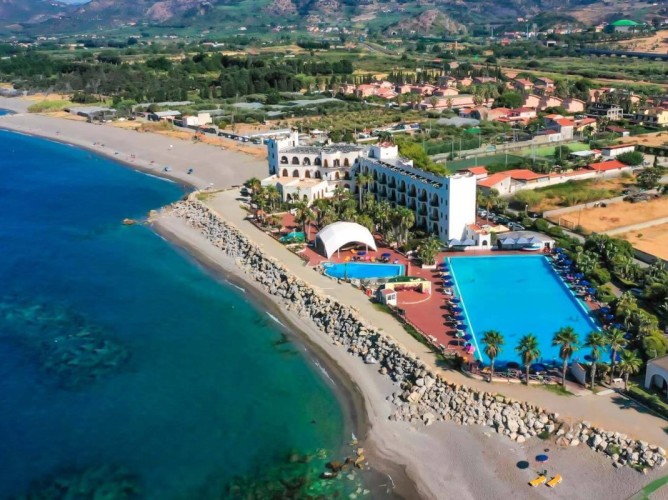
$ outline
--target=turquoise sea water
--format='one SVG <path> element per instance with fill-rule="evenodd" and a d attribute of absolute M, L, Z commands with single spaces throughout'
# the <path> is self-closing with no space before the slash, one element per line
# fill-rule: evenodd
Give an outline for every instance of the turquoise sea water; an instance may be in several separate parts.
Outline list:
<path fill-rule="evenodd" d="M 351 262 L 349 263 L 333 263 L 325 264 L 325 273 L 329 276 L 337 278 L 358 279 L 371 279 L 390 278 L 403 275 L 404 271 L 404 266 L 400 264 L 364 263 Z"/>
<path fill-rule="evenodd" d="M 505 344 L 498 361 L 520 361 L 515 349 L 520 338 L 529 333 L 536 335 L 539 341 L 542 362 L 560 361 L 558 356 L 559 348 L 551 345 L 553 335 L 560 327 L 572 326 L 583 342 L 586 334 L 599 328 L 584 306 L 567 288 L 544 256 L 493 256 L 489 257 L 457 257 L 448 259 L 458 292 L 461 296 L 463 305 L 470 329 L 476 337 L 478 346 L 476 350 L 485 362 L 489 361 L 482 351 L 485 347 L 479 342 L 485 331 L 494 329 L 504 334 Z M 582 357 L 589 354 L 589 350 L 581 349 L 573 358 Z"/>
<path fill-rule="evenodd" d="M 55 476 L 64 480 L 44 498 L 59 498 L 53 492 L 75 483 L 94 489 L 105 483 L 113 491 L 129 491 L 136 486 L 142 498 L 228 498 L 231 478 L 246 488 L 278 487 L 277 478 L 291 478 L 293 488 L 299 488 L 304 477 L 317 477 L 327 460 L 341 459 L 351 432 L 331 384 L 290 335 L 286 336 L 266 313 L 253 306 L 242 291 L 221 283 L 143 225 L 122 226 L 122 218 L 137 218 L 184 195 L 183 187 L 135 172 L 83 150 L 36 138 L 0 131 L 0 410 L 0 499 L 27 492 L 29 488 L 49 488 Z M 312 482 L 309 488 L 329 487 Z"/>

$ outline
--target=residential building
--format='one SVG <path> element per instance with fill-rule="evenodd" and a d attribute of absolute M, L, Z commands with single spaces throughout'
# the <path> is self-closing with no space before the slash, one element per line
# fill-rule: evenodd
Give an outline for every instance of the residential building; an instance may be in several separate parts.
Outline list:
<path fill-rule="evenodd" d="M 578 119 L 574 120 L 574 132 L 580 133 L 582 134 L 588 132 L 596 133 L 597 129 L 597 119 L 588 117 L 586 118 Z"/>
<path fill-rule="evenodd" d="M 574 136 L 574 131 L 575 123 L 573 120 L 564 117 L 560 115 L 549 115 L 544 118 L 545 123 L 545 127 L 550 130 L 554 130 L 561 134 L 562 140 L 572 140 Z"/>
<path fill-rule="evenodd" d="M 90 121 L 97 121 L 95 120 L 103 121 L 112 119 L 116 117 L 116 110 L 108 107 L 90 106 L 78 107 L 66 108 L 66 111 L 74 115 L 83 117 Z"/>
<path fill-rule="evenodd" d="M 629 166 L 623 163 L 618 160 L 609 160 L 607 161 L 589 164 L 586 169 L 594 171 L 598 173 L 607 173 L 615 171 L 615 172 L 620 173 L 626 171 L 632 171 L 632 167 Z"/>
<path fill-rule="evenodd" d="M 668 108 L 658 107 L 653 107 L 641 111 L 635 114 L 633 120 L 638 123 L 658 127 L 668 127 Z"/>
<path fill-rule="evenodd" d="M 461 172 L 445 177 L 421 170 L 413 166 L 413 162 L 399 156 L 397 146 L 388 144 L 372 146 L 367 155 L 360 157 L 356 170 L 373 176 L 373 181 L 367 189 L 379 200 L 387 200 L 394 205 L 405 206 L 415 213 L 416 225 L 436 235 L 444 242 L 464 238 L 467 225 L 475 224 L 476 198 L 476 177 L 468 172 Z"/>
<path fill-rule="evenodd" d="M 630 131 L 620 126 L 610 125 L 606 127 L 606 130 L 621 135 L 621 137 L 626 137 L 630 136 Z"/>
<path fill-rule="evenodd" d="M 596 103 L 588 108 L 588 115 L 594 117 L 607 119 L 611 121 L 618 121 L 623 119 L 623 109 L 617 105 L 600 103 Z"/>
<path fill-rule="evenodd" d="M 147 117 L 149 121 L 172 121 L 178 118 L 182 114 L 178 111 L 170 110 L 160 111 L 156 112 L 148 113 Z"/>
<path fill-rule="evenodd" d="M 621 144 L 619 145 L 615 145 L 603 147 L 601 148 L 602 156 L 608 158 L 612 159 L 618 157 L 619 155 L 635 151 L 635 144 Z"/>
<path fill-rule="evenodd" d="M 544 93 L 550 93 L 554 91 L 555 87 L 554 81 L 548 78 L 544 77 L 540 77 L 535 80 L 534 84 L 534 88 Z"/>
<path fill-rule="evenodd" d="M 512 84 L 513 88 L 518 91 L 521 92 L 531 92 L 533 89 L 534 85 L 530 80 L 524 79 L 517 79 L 512 82 Z"/>
<path fill-rule="evenodd" d="M 462 169 L 462 170 L 470 173 L 475 176 L 476 180 L 480 180 L 485 178 L 488 177 L 489 173 L 485 166 L 474 166 L 468 168 Z"/>

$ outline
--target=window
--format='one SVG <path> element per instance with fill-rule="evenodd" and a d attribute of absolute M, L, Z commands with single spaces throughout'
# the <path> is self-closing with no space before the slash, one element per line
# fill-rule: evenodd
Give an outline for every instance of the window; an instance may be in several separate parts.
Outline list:
<path fill-rule="evenodd" d="M 311 172 L 308 170 L 306 170 L 305 173 L 305 178 L 311 178 Z"/>
<path fill-rule="evenodd" d="M 288 162 L 288 160 L 286 156 L 282 156 L 280 161 L 282 165 L 283 164 L 287 164 Z"/>
<path fill-rule="evenodd" d="M 302 165 L 306 166 L 310 166 L 311 164 L 311 162 L 309 158 L 308 157 L 304 157 L 303 162 L 302 160 Z"/>
<path fill-rule="evenodd" d="M 281 175 L 284 177 L 288 177 L 289 173 L 288 175 L 288 171 L 287 169 L 283 169 Z"/>
<path fill-rule="evenodd" d="M 298 165 L 300 164 L 299 160 L 296 156 L 292 158 L 292 164 L 294 165 Z"/>
<path fill-rule="evenodd" d="M 296 169 L 294 170 L 293 171 L 292 177 L 294 177 L 298 178 L 299 176 L 299 171 Z"/>
<path fill-rule="evenodd" d="M 316 170 L 315 173 L 315 178 L 320 179 L 321 179 L 321 175 L 320 171 Z"/>

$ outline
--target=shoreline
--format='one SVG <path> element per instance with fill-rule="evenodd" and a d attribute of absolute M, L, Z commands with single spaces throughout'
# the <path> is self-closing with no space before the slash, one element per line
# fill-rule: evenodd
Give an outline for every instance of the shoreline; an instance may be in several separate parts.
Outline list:
<path fill-rule="evenodd" d="M 304 350 L 308 361 L 325 371 L 325 379 L 332 377 L 328 383 L 340 404 L 344 416 L 346 431 L 352 430 L 358 441 L 373 458 L 370 462 L 373 473 L 380 474 L 389 478 L 393 485 L 393 496 L 398 495 L 402 498 L 418 498 L 419 488 L 402 467 L 392 462 L 377 451 L 370 437 L 373 425 L 370 419 L 364 394 L 359 385 L 354 379 L 319 340 L 321 334 L 299 317 L 284 310 L 277 298 L 272 296 L 260 288 L 257 283 L 244 275 L 231 258 L 220 253 L 215 257 L 209 254 L 191 238 L 186 238 L 187 227 L 176 228 L 177 221 L 167 221 L 164 216 L 159 216 L 150 222 L 150 226 L 154 232 L 213 274 L 215 279 L 222 279 L 233 286 L 242 288 L 252 303 L 260 312 L 264 310 L 278 319 L 277 328 L 287 333 L 290 338 L 297 341 Z M 392 474 L 385 471 L 389 469 Z"/>
<path fill-rule="evenodd" d="M 388 422 L 391 403 L 385 400 L 383 391 L 389 388 L 373 376 L 374 370 L 331 343 L 331 340 L 318 329 L 314 338 L 325 344 L 324 351 L 335 360 L 350 379 L 362 398 L 375 398 L 377 407 L 367 406 L 365 416 L 370 420 L 376 419 L 378 425 L 369 427 L 369 441 L 375 455 L 387 457 L 387 462 L 373 460 L 373 465 L 383 470 L 404 471 L 421 496 L 438 497 L 445 489 L 459 498 L 478 498 L 488 496 L 490 491 L 483 488 L 495 488 L 495 494 L 516 492 L 518 478 L 524 482 L 528 473 L 510 469 L 513 456 L 503 451 L 509 449 L 515 454 L 530 456 L 531 450 L 541 446 L 541 441 L 535 439 L 521 446 L 502 436 L 497 436 L 494 430 L 483 427 L 457 425 L 446 421 L 424 428 L 403 422 Z M 570 457 L 572 479 L 598 467 L 599 475 L 588 478 L 592 487 L 604 478 L 608 481 L 595 498 L 615 498 L 614 493 L 618 494 L 648 480 L 634 471 L 613 469 L 609 461 L 587 448 L 555 450 L 550 462 L 559 463 L 561 457 Z M 39 137 L 84 148 L 97 155 L 101 152 L 69 140 L 66 134 L 57 137 L 27 133 Z M 568 492 L 573 493 L 572 485 L 564 484 L 556 491 L 551 491 L 551 496 L 568 498 Z M 232 257 L 218 251 L 218 256 L 232 261 L 234 274 L 243 274 L 242 269 L 234 264 Z M 114 161 L 138 170 L 136 163 L 122 161 L 118 156 L 108 156 Z M 449 445 L 454 440 L 468 440 L 465 446 L 451 449 Z M 539 491 L 526 490 L 526 498 L 543 498 Z M 303 322 L 305 331 L 316 326 L 297 317 L 297 329 Z M 457 383 L 463 377 L 452 373 L 447 379 Z M 493 388 L 505 393 L 511 389 L 503 385 Z M 144 173 L 164 177 L 163 173 L 152 170 Z M 488 449 L 498 449 L 498 455 L 491 456 Z M 471 387 L 476 387 L 476 381 L 462 382 Z M 561 473 L 565 472 L 570 464 L 563 462 Z M 399 388 L 394 383 L 389 390 L 394 392 Z M 51 121 L 68 122 L 53 117 Z M 657 477 L 656 471 L 651 471 L 651 477 Z M 169 142 L 168 138 L 161 137 L 162 142 Z M 220 216 L 231 223 L 228 216 Z M 578 477 L 579 487 L 583 486 Z M 95 130 L 105 130 L 101 126 Z M 587 471 L 579 471 L 586 467 Z"/>

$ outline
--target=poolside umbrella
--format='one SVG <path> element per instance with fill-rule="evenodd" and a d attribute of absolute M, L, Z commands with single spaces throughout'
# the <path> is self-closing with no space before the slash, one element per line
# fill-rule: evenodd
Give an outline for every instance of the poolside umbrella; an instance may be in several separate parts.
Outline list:
<path fill-rule="evenodd" d="M 604 319 L 608 321 L 609 321 L 613 319 L 614 319 L 614 315 L 608 314 L 604 316 Z"/>
<path fill-rule="evenodd" d="M 576 273 L 574 276 L 576 277 L 574 278 L 580 279 L 584 278 L 584 274 L 580 273 Z"/>
<path fill-rule="evenodd" d="M 530 368 L 535 372 L 543 372 L 547 371 L 547 366 L 541 363 L 533 363 Z"/>
<path fill-rule="evenodd" d="M 579 283 L 583 286 L 589 286 L 591 283 L 590 282 L 586 280 L 583 280 Z"/>
<path fill-rule="evenodd" d="M 456 327 L 460 330 L 466 330 L 468 328 L 466 324 L 461 324 Z"/>
<path fill-rule="evenodd" d="M 590 287 L 586 289 L 589 294 L 594 294 L 598 291 L 594 288 Z"/>
<path fill-rule="evenodd" d="M 516 362 L 512 361 L 511 361 L 507 363 L 506 366 L 509 369 L 518 369 L 520 368 L 520 364 Z"/>
<path fill-rule="evenodd" d="M 364 256 L 368 253 L 365 251 L 359 251 L 358 250 L 357 255 L 362 256 Z"/>
<path fill-rule="evenodd" d="M 461 307 L 456 305 L 452 307 L 452 310 L 455 312 L 459 313 L 463 311 Z"/>
<path fill-rule="evenodd" d="M 523 470 L 528 469 L 530 465 L 528 461 L 523 461 L 525 460 L 517 462 L 516 466 L 521 470 Z"/>
<path fill-rule="evenodd" d="M 450 300 L 454 303 L 460 303 L 461 300 L 459 298 L 455 297 L 454 297 Z"/>
<path fill-rule="evenodd" d="M 453 284 L 453 282 L 449 280 L 444 280 L 443 283 L 443 285 L 447 287 L 451 287 Z"/>
<path fill-rule="evenodd" d="M 548 455 L 544 454 L 540 454 L 535 457 L 536 461 L 540 463 L 544 463 L 548 461 L 549 459 Z"/>
<path fill-rule="evenodd" d="M 390 253 L 383 253 L 382 252 L 381 257 L 386 258 L 390 258 L 392 254 Z"/>
<path fill-rule="evenodd" d="M 599 309 L 602 313 L 606 313 L 610 311 L 610 307 L 606 306 L 604 306 Z"/>

